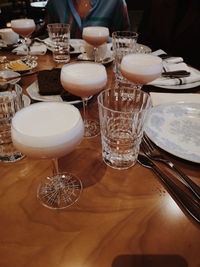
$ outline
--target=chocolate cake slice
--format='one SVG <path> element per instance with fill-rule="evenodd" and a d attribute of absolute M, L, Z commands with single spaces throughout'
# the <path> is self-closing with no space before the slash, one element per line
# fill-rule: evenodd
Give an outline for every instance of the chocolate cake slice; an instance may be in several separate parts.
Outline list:
<path fill-rule="evenodd" d="M 64 90 L 61 84 L 60 79 L 60 75 L 61 69 L 59 68 L 54 68 L 56 69 L 48 70 L 43 70 L 38 72 L 38 81 L 39 93 L 42 95 L 59 95 Z"/>
<path fill-rule="evenodd" d="M 38 74 L 38 80 L 39 94 L 44 95 L 60 95 L 63 100 L 66 101 L 71 101 L 80 100 L 81 98 L 77 96 L 73 95 L 65 90 L 62 86 L 60 80 L 60 75 L 61 69 L 59 68 L 55 68 L 51 70 L 47 70 L 39 71 Z"/>

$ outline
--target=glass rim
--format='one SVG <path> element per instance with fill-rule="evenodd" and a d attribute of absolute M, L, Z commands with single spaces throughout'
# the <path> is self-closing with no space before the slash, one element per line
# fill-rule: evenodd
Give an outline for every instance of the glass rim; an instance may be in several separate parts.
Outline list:
<path fill-rule="evenodd" d="M 104 67 L 104 69 L 106 69 L 105 66 L 100 63 L 95 62 L 91 61 L 87 61 L 81 60 L 80 61 L 76 61 L 65 64 L 61 67 L 61 72 L 62 70 L 62 69 L 66 68 L 71 65 L 80 64 L 91 64 L 98 65 L 102 67 Z"/>
<path fill-rule="evenodd" d="M 53 27 L 56 28 L 61 27 L 66 28 L 64 27 L 69 28 L 70 28 L 70 24 L 66 23 L 49 23 L 48 25 L 47 23 L 47 28 Z"/>
<path fill-rule="evenodd" d="M 119 37 L 117 36 L 122 37 L 123 37 L 123 36 L 128 38 L 129 37 L 137 37 L 140 35 L 135 31 L 115 31 L 112 33 L 112 37 Z M 130 34 L 129 36 L 127 35 Z"/>
<path fill-rule="evenodd" d="M 108 111 L 110 111 L 114 113 L 118 113 L 129 114 L 133 113 L 133 111 L 118 111 L 105 106 L 102 102 L 101 104 L 101 100 L 100 100 L 103 95 L 104 94 L 109 91 L 116 91 L 122 89 L 126 89 L 130 90 L 134 92 L 138 92 L 146 96 L 147 97 L 147 101 L 149 106 L 148 107 L 144 109 L 139 111 L 140 113 L 140 111 L 147 110 L 147 109 L 152 107 L 152 103 L 151 99 L 150 94 L 139 89 L 134 88 L 130 88 L 126 86 L 125 86 L 121 88 L 113 87 L 115 88 L 109 88 L 104 90 L 99 93 L 97 97 L 98 105 L 102 108 Z"/>

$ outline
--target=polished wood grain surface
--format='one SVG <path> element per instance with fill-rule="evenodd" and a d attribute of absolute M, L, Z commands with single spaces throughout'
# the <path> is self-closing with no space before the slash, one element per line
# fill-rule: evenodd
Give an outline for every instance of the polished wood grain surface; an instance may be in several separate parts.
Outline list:
<path fill-rule="evenodd" d="M 34 160 L 27 158 L 15 163 L 0 163 L 0 267 L 125 267 L 150 266 L 161 267 L 165 266 L 184 267 L 188 266 L 193 267 L 200 266 L 200 229 L 198 224 L 191 219 L 175 201 L 155 175 L 151 171 L 138 164 L 127 170 L 115 170 L 105 165 L 102 160 L 100 137 L 89 139 L 84 139 L 80 145 L 75 151 L 59 160 L 60 170 L 72 172 L 81 178 L 84 188 L 81 197 L 76 204 L 63 210 L 51 210 L 42 206 L 36 198 L 36 192 L 37 186 L 42 177 L 51 174 L 51 160 Z M 179 167 L 194 181 L 200 185 L 200 165 L 191 163 L 166 154 Z M 39 57 L 37 70 L 48 69 L 56 66 L 52 59 L 51 52 Z M 27 87 L 36 79 L 36 75 L 29 77 L 24 77 L 20 82 L 25 94 Z M 89 103 L 90 116 L 98 117 L 96 98 L 94 97 Z M 108 87 L 112 87 L 114 83 L 112 65 L 106 67 L 109 79 Z M 8 52 L 0 52 L 11 58 L 17 58 Z M 165 169 L 172 179 L 176 180 L 172 175 L 170 171 Z M 199 94 L 200 88 L 196 88 L 195 92 Z M 158 165 L 164 169 L 163 165 Z"/>

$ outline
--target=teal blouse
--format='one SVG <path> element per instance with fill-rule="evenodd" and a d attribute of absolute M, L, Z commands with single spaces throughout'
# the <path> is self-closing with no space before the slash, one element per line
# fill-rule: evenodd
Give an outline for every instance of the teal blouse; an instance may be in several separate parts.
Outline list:
<path fill-rule="evenodd" d="M 110 32 L 124 30 L 128 30 L 130 24 L 127 10 L 127 6 L 125 0 L 90 0 L 91 5 L 92 7 L 87 16 L 82 20 L 76 11 L 73 0 L 49 0 L 46 7 L 46 23 L 53 23 L 57 22 L 64 23 L 69 23 L 71 26 L 71 38 L 82 38 L 82 31 L 83 27 L 90 26 L 104 26 L 109 28 Z"/>

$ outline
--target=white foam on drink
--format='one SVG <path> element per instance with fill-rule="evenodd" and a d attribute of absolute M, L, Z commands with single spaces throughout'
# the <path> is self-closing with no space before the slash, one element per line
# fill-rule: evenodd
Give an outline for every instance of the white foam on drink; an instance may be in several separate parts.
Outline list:
<path fill-rule="evenodd" d="M 31 19 L 15 19 L 17 20 L 12 20 L 11 22 L 11 26 L 14 27 L 19 28 L 17 27 L 21 28 L 25 28 L 34 27 L 35 25 L 34 21 Z"/>
<path fill-rule="evenodd" d="M 160 72 L 162 68 L 162 59 L 156 56 L 144 54 L 130 54 L 123 57 L 121 63 L 121 69 L 127 72 L 141 75 L 145 74 L 146 75 L 152 75 Z"/>
<path fill-rule="evenodd" d="M 65 143 L 69 140 L 73 139 L 76 135 L 80 135 L 82 124 L 82 119 L 80 113 L 77 108 L 72 105 L 66 103 L 54 102 L 39 103 L 33 104 L 21 110 L 16 113 L 12 120 L 12 131 L 13 139 L 22 144 L 27 146 L 34 147 L 50 147 Z"/>
<path fill-rule="evenodd" d="M 98 87 L 98 86 L 102 87 L 102 85 L 105 85 L 107 81 L 107 75 L 105 67 L 102 65 L 94 63 L 89 63 L 85 62 L 87 63 L 78 63 L 65 65 L 62 69 L 61 74 L 61 80 L 65 81 L 74 85 L 83 86 Z"/>
<path fill-rule="evenodd" d="M 99 26 L 88 26 L 90 27 L 85 27 L 83 30 L 83 34 L 84 34 L 90 37 L 99 36 L 107 36 L 109 35 L 109 31 L 108 28 Z"/>

